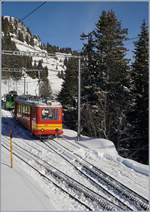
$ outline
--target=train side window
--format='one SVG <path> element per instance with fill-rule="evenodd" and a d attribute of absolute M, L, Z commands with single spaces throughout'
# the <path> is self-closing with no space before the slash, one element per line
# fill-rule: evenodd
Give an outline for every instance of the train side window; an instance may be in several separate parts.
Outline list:
<path fill-rule="evenodd" d="M 17 113 L 20 113 L 20 105 L 18 103 L 17 108 Z"/>
<path fill-rule="evenodd" d="M 19 112 L 21 115 L 21 105 L 19 105 Z"/>
<path fill-rule="evenodd" d="M 23 105 L 21 103 L 21 115 L 23 112 Z"/>
<path fill-rule="evenodd" d="M 20 106 L 20 114 L 22 114 L 22 103 Z"/>
<path fill-rule="evenodd" d="M 27 112 L 29 116 L 30 114 L 30 106 L 27 106 Z"/>
<path fill-rule="evenodd" d="M 22 112 L 24 115 L 25 108 L 24 110 L 24 105 L 22 105 Z"/>

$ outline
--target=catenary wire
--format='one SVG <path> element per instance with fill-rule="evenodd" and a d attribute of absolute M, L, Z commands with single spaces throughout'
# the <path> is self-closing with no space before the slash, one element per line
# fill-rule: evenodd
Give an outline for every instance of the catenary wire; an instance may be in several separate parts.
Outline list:
<path fill-rule="evenodd" d="M 45 4 L 48 2 L 46 1 L 44 2 L 30 12 L 21 19 L 21 21 L 22 21 L 29 17 L 30 16 L 36 11 L 40 8 Z"/>

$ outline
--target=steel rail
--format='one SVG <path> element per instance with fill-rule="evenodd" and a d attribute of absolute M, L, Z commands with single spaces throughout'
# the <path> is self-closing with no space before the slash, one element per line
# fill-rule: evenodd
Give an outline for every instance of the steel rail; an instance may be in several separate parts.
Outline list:
<path fill-rule="evenodd" d="M 105 209 L 110 210 L 112 206 L 119 208 L 117 209 L 121 209 L 123 208 L 119 207 L 113 203 L 103 197 L 97 193 L 88 188 L 74 179 L 65 174 L 59 170 L 55 167 L 48 163 L 47 161 L 43 160 L 38 156 L 25 149 L 19 145 L 18 144 L 14 144 L 23 150 L 33 155 L 30 157 L 34 157 L 33 156 L 37 158 L 48 165 L 49 166 L 51 167 L 51 170 L 54 169 L 58 172 L 62 174 L 63 176 L 64 174 L 63 181 L 66 181 L 67 184 L 69 184 L 69 180 L 71 180 L 70 186 L 72 187 L 73 183 L 79 184 L 78 190 L 82 192 L 83 192 L 84 188 L 85 189 L 89 190 L 86 193 L 86 195 L 84 191 L 84 195 L 88 197 L 94 201 L 98 201 L 98 203 L 102 204 L 103 207 L 104 205 L 104 201 L 108 201 L 107 202 L 107 205 L 105 205 Z M 58 174 L 55 173 L 55 170 L 54 173 L 52 172 L 53 175 L 55 175 L 55 177 L 59 178 Z M 93 198 L 93 195 L 97 195 L 96 199 Z M 99 201 L 101 200 L 99 199 L 100 197 L 103 201 Z M 92 193 L 90 196 L 89 193 L 92 192 Z M 82 190 L 81 188 L 82 186 Z"/>
<path fill-rule="evenodd" d="M 92 186 L 93 185 L 97 188 L 98 188 L 107 195 L 108 199 L 109 197 L 108 201 L 111 201 L 113 197 L 113 203 L 118 206 L 123 210 L 132 210 L 132 208 L 128 206 L 123 202 L 119 201 L 121 200 L 117 198 L 105 188 L 94 180 L 94 179 L 90 177 L 84 172 L 83 172 L 82 168 L 82 164 L 76 159 L 74 157 L 74 159 L 69 156 L 68 156 L 65 154 L 63 155 L 64 152 L 61 152 L 61 153 L 57 151 L 55 147 L 51 147 L 46 143 L 44 144 L 47 146 L 59 155 L 66 161 L 70 164 L 80 173 L 90 181 L 92 182 Z M 71 163 L 71 158 L 74 161 L 72 162 Z M 78 164 L 74 164 L 74 162 L 76 163 Z"/>
<path fill-rule="evenodd" d="M 137 208 L 141 210 L 147 210 L 149 209 L 148 200 L 138 194 L 118 181 L 113 178 L 112 177 L 101 170 L 99 169 L 95 166 L 87 161 L 77 154 L 72 151 L 73 155 L 77 156 L 76 161 L 80 164 L 81 164 L 80 173 L 81 171 L 85 173 L 88 169 L 88 174 L 92 176 L 91 180 L 93 180 L 93 176 L 98 177 L 99 181 L 105 185 L 109 185 L 109 189 L 110 187 L 113 192 L 113 190 L 112 188 L 116 189 L 118 195 L 122 194 L 126 201 L 130 202 L 130 204 L 136 205 Z M 60 143 L 59 143 L 54 139 L 53 141 L 57 143 L 58 145 L 63 147 L 65 149 L 70 152 L 71 150 L 66 147 L 65 147 Z M 120 201 L 121 201 L 116 195 L 115 197 Z M 111 194 L 112 196 L 112 192 L 110 192 Z M 92 170 L 91 168 L 92 166 Z"/>
<path fill-rule="evenodd" d="M 24 159 L 17 154 L 13 152 L 13 156 L 14 155 L 26 164 L 35 171 L 42 177 L 49 182 L 50 182 L 59 189 L 63 191 L 62 192 L 66 193 L 68 196 L 82 205 L 89 210 L 92 211 L 93 209 L 91 208 L 86 204 L 81 201 L 72 194 L 71 194 L 63 188 L 53 181 L 48 177 L 42 173 L 37 169 L 29 163 Z M 9 147 L 8 149 L 5 145 L 1 144 L 3 147 L 9 151 Z"/>
<path fill-rule="evenodd" d="M 109 182 L 115 185 L 116 187 L 117 185 L 117 189 L 121 188 L 122 186 L 122 191 L 124 191 L 123 195 L 124 194 L 127 198 L 129 193 L 129 197 L 133 200 L 137 201 L 137 207 L 139 204 L 142 208 L 140 209 L 148 210 L 149 208 L 149 203 L 147 199 L 140 195 L 136 192 L 127 187 L 123 184 L 109 175 L 107 174 L 99 168 L 98 168 L 93 164 L 92 164 L 84 159 L 79 155 L 75 153 L 66 147 L 65 147 L 61 144 L 59 143 L 54 139 L 55 142 L 60 145 L 67 150 L 72 152 L 72 153 L 78 157 L 88 165 L 91 167 L 92 165 L 92 169 L 94 169 L 95 174 L 97 173 L 99 175 L 104 176 L 104 178 L 109 184 Z M 127 190 L 128 194 L 125 193 L 125 190 Z M 121 192 L 119 191 L 118 191 L 119 193 Z"/>

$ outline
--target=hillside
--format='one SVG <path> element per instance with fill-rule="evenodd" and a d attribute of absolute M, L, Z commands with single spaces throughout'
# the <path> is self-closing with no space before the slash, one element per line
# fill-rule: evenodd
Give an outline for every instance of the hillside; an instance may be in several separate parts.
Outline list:
<path fill-rule="evenodd" d="M 20 65 L 20 56 L 13 56 L 13 62 L 12 60 L 12 56 L 4 55 L 3 54 L 2 63 L 3 68 L 15 68 L 20 69 L 23 67 L 33 69 L 39 69 L 39 62 L 41 65 L 40 69 L 47 70 L 49 71 L 43 81 L 46 79 L 48 79 L 50 90 L 55 97 L 60 91 L 63 79 L 59 78 L 57 74 L 64 73 L 66 68 L 64 64 L 65 57 L 64 54 L 69 53 L 72 50 L 68 48 L 60 49 L 59 47 L 53 46 L 48 43 L 47 46 L 41 42 L 39 36 L 34 35 L 30 32 L 29 28 L 24 25 L 24 23 L 16 18 L 8 16 L 4 16 L 2 19 L 2 50 L 16 50 L 28 52 L 35 52 L 39 54 L 41 53 L 41 56 L 37 56 L 22 58 L 22 61 Z M 24 85 L 24 78 L 22 77 L 16 79 L 18 80 L 10 79 L 14 77 L 8 77 L 8 74 L 2 74 L 2 95 L 6 94 L 10 90 L 17 90 L 18 94 L 22 94 L 24 88 L 23 83 Z M 38 95 L 39 76 L 35 75 L 34 78 L 30 73 L 30 76 L 27 72 L 26 81 L 26 93 L 34 95 Z M 48 53 L 55 53 L 56 57 L 52 57 L 48 56 Z M 25 64 L 25 60 L 30 61 Z M 45 56 L 42 56 L 42 53 L 45 53 Z M 64 51 L 64 53 L 61 52 Z M 9 83 L 8 81 L 9 78 Z"/>

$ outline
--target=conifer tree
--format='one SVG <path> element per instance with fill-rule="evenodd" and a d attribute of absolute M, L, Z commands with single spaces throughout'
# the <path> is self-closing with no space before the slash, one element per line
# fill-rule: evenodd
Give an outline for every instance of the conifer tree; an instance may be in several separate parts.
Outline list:
<path fill-rule="evenodd" d="M 29 42 L 31 46 L 34 46 L 34 40 L 32 36 L 30 39 L 30 42 Z"/>
<path fill-rule="evenodd" d="M 64 82 L 62 86 L 62 89 L 59 95 L 59 98 L 64 106 L 69 109 L 69 107 L 73 107 L 74 103 L 75 98 L 76 100 L 77 94 L 77 71 L 78 63 L 76 59 L 72 58 L 71 57 L 68 61 L 66 60 L 65 62 L 66 66 L 66 70 L 64 78 Z"/>
<path fill-rule="evenodd" d="M 3 37 L 2 40 L 2 49 L 9 50 L 16 50 L 16 47 L 15 42 L 11 41 L 11 38 L 9 33 Z"/>
<path fill-rule="evenodd" d="M 12 24 L 10 20 L 9 25 L 9 32 L 14 33 L 13 25 Z"/>
<path fill-rule="evenodd" d="M 78 61 L 76 58 L 71 58 L 67 61 L 66 59 L 65 61 L 66 69 L 64 78 L 64 82 L 62 86 L 62 89 L 58 96 L 59 101 L 61 102 L 65 110 L 64 111 L 64 118 L 65 124 L 71 128 L 72 129 L 76 129 L 77 121 L 77 107 L 76 103 L 77 99 L 77 86 L 78 88 L 77 79 Z"/>
<path fill-rule="evenodd" d="M 8 18 L 3 18 L 2 21 L 2 31 L 3 31 L 5 35 L 7 35 L 9 31 L 9 23 Z"/>
<path fill-rule="evenodd" d="M 83 59 L 82 62 L 82 81 L 82 93 L 84 93 L 83 103 L 84 102 L 91 102 L 91 104 L 94 97 L 94 84 L 95 80 L 94 71 L 96 69 L 96 65 L 95 54 L 94 47 L 95 47 L 93 38 L 93 34 L 92 32 L 88 34 L 87 35 L 83 33 L 81 36 L 82 41 L 83 40 L 87 40 L 87 42 L 88 43 L 84 44 L 83 51 L 83 55 L 85 55 L 84 61 Z"/>
<path fill-rule="evenodd" d="M 18 25 L 18 23 L 16 19 L 14 21 L 15 30 L 17 31 Z"/>
<path fill-rule="evenodd" d="M 39 83 L 40 83 L 40 96 L 47 97 L 52 97 L 52 91 L 51 87 L 49 83 L 49 81 L 46 77 L 46 79 L 42 79 Z"/>
<path fill-rule="evenodd" d="M 18 35 L 18 39 L 23 42 L 24 40 L 23 35 L 21 31 L 19 31 Z"/>
<path fill-rule="evenodd" d="M 129 130 L 130 133 L 128 139 L 128 144 L 131 149 L 130 152 L 129 157 L 130 157 L 144 163 L 148 163 L 148 27 L 145 22 L 143 22 L 140 33 L 138 36 L 138 40 L 135 44 L 135 49 L 134 53 L 135 57 L 135 60 L 132 65 L 132 103 L 130 108 L 130 112 L 128 114 L 128 120 L 130 125 Z"/>
<path fill-rule="evenodd" d="M 26 41 L 28 45 L 29 43 L 29 38 L 27 34 L 26 36 Z"/>
<path fill-rule="evenodd" d="M 124 91 L 124 86 L 128 86 L 126 78 L 127 78 L 128 61 L 125 59 L 126 51 L 123 42 L 125 41 L 127 34 L 127 29 L 122 29 L 121 24 L 117 19 L 116 14 L 112 11 L 103 11 L 96 25 L 95 29 L 92 33 L 92 35 L 86 46 L 86 51 L 90 44 L 91 48 L 86 54 L 87 55 L 93 57 L 93 58 L 89 60 L 86 70 L 85 79 L 83 77 L 82 81 L 86 81 L 91 75 L 91 83 L 88 82 L 90 87 L 92 90 L 91 101 L 90 106 L 91 110 L 89 113 L 92 118 L 95 128 L 93 135 L 106 137 L 116 142 L 119 136 L 121 130 L 122 120 L 123 115 L 126 111 L 128 96 Z"/>

